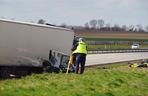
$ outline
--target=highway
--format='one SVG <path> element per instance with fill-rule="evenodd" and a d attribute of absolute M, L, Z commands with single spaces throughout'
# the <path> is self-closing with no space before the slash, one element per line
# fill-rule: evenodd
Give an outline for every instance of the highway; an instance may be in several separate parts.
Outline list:
<path fill-rule="evenodd" d="M 96 65 L 103 64 L 113 63 L 120 62 L 128 61 L 135 60 L 144 59 L 148 59 L 148 52 L 136 52 L 134 53 L 115 53 L 101 54 L 88 54 L 86 58 L 86 66 Z"/>

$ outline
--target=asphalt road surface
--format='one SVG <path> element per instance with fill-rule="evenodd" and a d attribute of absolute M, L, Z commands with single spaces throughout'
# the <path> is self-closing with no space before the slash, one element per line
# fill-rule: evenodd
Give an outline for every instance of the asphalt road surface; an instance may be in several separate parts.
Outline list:
<path fill-rule="evenodd" d="M 86 62 L 86 66 L 88 66 L 102 64 L 114 63 L 119 62 L 129 61 L 136 60 L 144 59 L 148 59 L 148 52 L 138 52 L 134 53 L 115 53 L 101 54 L 91 54 L 87 55 Z"/>

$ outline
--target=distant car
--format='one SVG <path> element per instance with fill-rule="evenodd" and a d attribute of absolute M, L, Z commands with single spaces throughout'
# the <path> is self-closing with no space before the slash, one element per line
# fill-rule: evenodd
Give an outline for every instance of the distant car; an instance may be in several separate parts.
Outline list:
<path fill-rule="evenodd" d="M 131 47 L 131 49 L 139 49 L 140 47 L 140 45 L 138 44 L 133 44 Z"/>

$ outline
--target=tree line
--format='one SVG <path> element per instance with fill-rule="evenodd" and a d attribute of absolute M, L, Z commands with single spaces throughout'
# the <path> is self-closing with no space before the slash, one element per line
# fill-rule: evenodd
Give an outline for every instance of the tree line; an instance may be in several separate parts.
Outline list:
<path fill-rule="evenodd" d="M 120 26 L 119 24 L 114 24 L 112 27 L 111 24 L 107 23 L 107 25 L 103 19 L 98 19 L 100 20 L 92 19 L 94 20 L 90 20 L 90 21 L 85 23 L 84 26 L 85 29 L 93 29 L 103 31 L 124 31 L 139 32 L 148 32 L 148 26 L 144 27 L 140 24 L 135 25 L 137 26 L 131 25 L 130 26 L 124 25 Z"/>
<path fill-rule="evenodd" d="M 45 20 L 41 19 L 37 22 L 40 24 L 44 24 L 52 26 L 57 26 L 65 28 L 70 28 L 74 30 L 82 30 L 80 31 L 85 30 L 83 31 L 87 30 L 90 31 L 88 30 L 99 31 L 117 31 L 126 32 L 124 31 L 129 32 L 148 32 L 148 26 L 143 27 L 141 24 L 138 24 L 134 26 L 135 25 L 126 26 L 128 25 L 122 25 L 116 24 L 112 25 L 108 23 L 104 23 L 106 22 L 102 19 L 97 19 L 99 20 L 93 19 L 85 23 L 84 25 L 80 26 L 68 25 L 64 23 L 60 25 L 55 25 L 47 23 L 45 23 Z"/>

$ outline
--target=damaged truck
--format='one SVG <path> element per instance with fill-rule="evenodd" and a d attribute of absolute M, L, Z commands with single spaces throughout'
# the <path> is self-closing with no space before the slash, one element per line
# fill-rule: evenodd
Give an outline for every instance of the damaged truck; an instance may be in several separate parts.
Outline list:
<path fill-rule="evenodd" d="M 72 44 L 74 36 L 74 32 L 70 29 L 47 25 L 43 24 L 29 23 L 17 21 L 12 20 L 0 19 L 0 78 L 8 78 L 12 76 L 20 76 L 30 74 L 33 72 L 38 73 L 45 71 L 51 72 L 56 71 L 54 72 L 64 71 L 67 65 L 71 47 L 72 47 Z"/>

